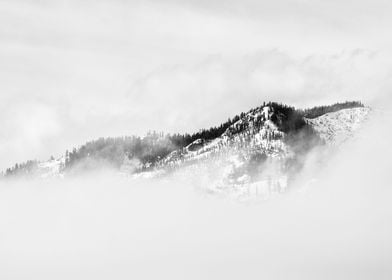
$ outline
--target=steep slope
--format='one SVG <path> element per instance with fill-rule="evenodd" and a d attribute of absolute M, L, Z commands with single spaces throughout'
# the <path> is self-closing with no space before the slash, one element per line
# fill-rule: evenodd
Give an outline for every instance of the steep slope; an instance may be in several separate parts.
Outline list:
<path fill-rule="evenodd" d="M 278 128 L 279 120 L 276 116 L 279 112 L 274 112 L 274 108 L 265 105 L 249 112 L 232 125 L 219 137 L 210 141 L 198 139 L 183 149 L 175 151 L 159 162 L 154 171 L 158 174 L 163 174 L 169 169 L 182 170 L 186 167 L 194 173 L 199 172 L 200 176 L 205 176 L 209 169 L 214 171 L 214 176 L 209 177 L 210 184 L 203 186 L 208 192 L 217 193 L 239 199 L 246 199 L 253 198 L 264 199 L 284 191 L 290 186 L 290 182 L 301 168 L 302 160 L 310 150 L 312 146 L 305 150 L 298 151 L 296 144 L 291 145 L 291 139 L 296 136 L 286 134 Z M 363 122 L 367 119 L 370 108 L 356 108 L 344 109 L 333 112 L 311 119 L 303 118 L 306 122 L 327 145 L 338 145 L 353 136 L 356 130 L 360 128 Z M 301 142 L 307 142 L 312 140 L 301 138 Z M 149 177 L 153 174 L 148 171 Z"/>
<path fill-rule="evenodd" d="M 237 199 L 246 199 L 253 195 L 262 198 L 284 191 L 288 186 L 290 162 L 294 162 L 295 152 L 286 141 L 287 134 L 278 126 L 283 126 L 285 116 L 276 108 L 267 105 L 251 110 L 230 126 L 226 130 L 222 135 L 210 141 L 198 139 L 184 148 L 173 152 L 163 159 L 151 170 L 137 174 L 136 176 L 151 176 L 155 173 L 161 175 L 174 170 L 181 172 L 190 172 L 204 177 L 213 169 L 213 175 L 208 178 L 209 184 L 202 186 L 207 191 L 233 197 Z"/>
<path fill-rule="evenodd" d="M 328 144 L 333 145 L 338 145 L 350 138 L 354 135 L 355 131 L 359 129 L 363 123 L 368 117 L 371 109 L 366 107 L 357 108 L 343 109 L 335 112 L 327 113 L 319 117 L 312 119 L 305 119 L 307 123 L 311 125 L 319 134 L 322 139 Z"/>
<path fill-rule="evenodd" d="M 171 153 L 157 164 L 157 168 L 166 167 L 174 167 L 195 162 L 213 157 L 231 153 L 240 152 L 246 159 L 256 153 L 264 154 L 266 156 L 275 157 L 284 156 L 289 152 L 287 146 L 283 141 L 285 134 L 271 121 L 271 117 L 274 115 L 273 108 L 269 106 L 265 106 L 254 109 L 243 116 L 236 122 L 229 127 L 221 136 L 209 141 L 202 139 L 198 139 L 182 149 L 177 150 Z"/>
<path fill-rule="evenodd" d="M 352 136 L 369 114 L 370 109 L 365 107 L 347 108 L 347 106 L 364 106 L 359 103 L 338 103 L 331 106 L 316 107 L 303 111 L 281 104 L 270 102 L 240 114 L 220 125 L 191 135 L 187 134 L 166 135 L 154 132 L 141 138 L 136 136 L 113 138 L 102 138 L 87 143 L 57 159 L 42 162 L 30 161 L 7 169 L 6 176 L 21 176 L 45 178 L 71 176 L 73 171 L 82 172 L 108 165 L 127 177 L 140 176 L 144 177 L 161 176 L 178 170 L 203 174 L 213 171 L 213 180 L 207 190 L 237 196 L 247 196 L 251 194 L 266 196 L 285 190 L 289 185 L 289 181 L 301 168 L 301 158 L 323 139 L 328 144 L 337 145 Z M 314 118 L 304 118 L 310 115 Z"/>

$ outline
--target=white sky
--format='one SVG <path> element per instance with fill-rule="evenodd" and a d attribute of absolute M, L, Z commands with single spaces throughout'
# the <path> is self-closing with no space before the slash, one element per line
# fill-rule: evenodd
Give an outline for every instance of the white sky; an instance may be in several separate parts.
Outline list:
<path fill-rule="evenodd" d="M 100 136 L 143 134 L 150 129 L 171 132 L 191 132 L 207 126 L 216 125 L 230 117 L 268 100 L 279 101 L 301 107 L 351 99 L 360 99 L 373 106 L 388 105 L 391 85 L 392 36 L 390 36 L 392 4 L 388 1 L 259 1 L 253 0 L 231 1 L 89 1 L 0 0 L 0 165 L 2 169 L 16 162 L 34 158 L 45 159 L 52 154 L 58 156 L 68 149 Z"/>

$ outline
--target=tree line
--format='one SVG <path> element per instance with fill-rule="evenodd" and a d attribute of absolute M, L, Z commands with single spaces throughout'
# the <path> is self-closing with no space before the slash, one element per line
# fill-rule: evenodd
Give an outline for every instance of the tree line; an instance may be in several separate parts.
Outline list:
<path fill-rule="evenodd" d="M 289 135 L 288 139 L 295 140 L 301 135 L 301 140 L 311 137 L 315 138 L 315 133 L 303 118 L 314 118 L 324 114 L 342 109 L 365 106 L 360 101 L 349 101 L 351 102 L 337 103 L 327 106 L 319 106 L 303 110 L 299 110 L 294 107 L 275 102 L 264 103 L 260 106 L 252 109 L 245 113 L 243 112 L 224 122 L 219 125 L 190 134 L 166 134 L 154 131 L 147 133 L 144 137 L 132 136 L 101 138 L 88 142 L 78 148 L 75 148 L 65 153 L 65 162 L 62 168 L 65 172 L 69 171 L 76 167 L 84 169 L 91 169 L 96 167 L 97 163 L 108 165 L 119 169 L 126 159 L 137 159 L 140 163 L 141 169 L 151 166 L 175 150 L 182 149 L 198 139 L 202 139 L 206 141 L 212 140 L 222 135 L 228 128 L 241 119 L 244 119 L 247 114 L 253 113 L 257 110 L 261 111 L 263 107 L 268 106 L 272 108 L 273 114 L 270 120 L 275 123 L 279 129 Z M 30 160 L 24 163 L 16 164 L 5 171 L 4 176 L 19 175 L 25 175 L 32 174 L 38 167 L 38 160 Z M 248 126 L 242 124 L 243 130 Z"/>
<path fill-rule="evenodd" d="M 331 105 L 325 106 L 318 106 L 308 109 L 302 110 L 302 113 L 304 117 L 309 118 L 314 118 L 318 117 L 327 113 L 335 112 L 339 110 L 353 108 L 360 107 L 364 107 L 363 103 L 359 101 L 345 101 L 347 102 L 340 103 L 336 103 Z"/>

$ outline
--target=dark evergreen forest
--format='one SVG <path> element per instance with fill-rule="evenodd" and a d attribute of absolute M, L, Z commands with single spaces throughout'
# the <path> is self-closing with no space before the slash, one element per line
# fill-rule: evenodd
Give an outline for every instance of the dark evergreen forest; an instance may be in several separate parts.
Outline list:
<path fill-rule="evenodd" d="M 184 148 L 196 140 L 201 139 L 208 141 L 216 138 L 220 136 L 233 124 L 243 118 L 249 113 L 262 108 L 267 105 L 271 107 L 274 113 L 271 119 L 278 127 L 281 131 L 287 133 L 289 144 L 292 143 L 304 142 L 305 147 L 304 137 L 314 136 L 315 132 L 307 124 L 304 118 L 315 118 L 329 112 L 334 112 L 343 109 L 365 106 L 360 102 L 356 101 L 352 101 L 325 106 L 320 106 L 302 110 L 279 103 L 273 102 L 263 103 L 263 105 L 252 109 L 246 113 L 243 112 L 224 122 L 217 126 L 206 129 L 190 134 L 167 134 L 153 131 L 148 133 L 144 137 L 132 136 L 101 138 L 86 143 L 65 153 L 65 163 L 61 168 L 66 172 L 71 170 L 76 166 L 81 166 L 86 169 L 93 168 L 97 162 L 103 163 L 119 169 L 125 159 L 135 159 L 139 161 L 141 168 L 147 168 L 154 165 L 158 161 L 166 156 L 173 151 Z M 18 175 L 25 175 L 32 174 L 38 166 L 38 160 L 30 160 L 24 163 L 16 164 L 5 171 L 5 176 Z"/>

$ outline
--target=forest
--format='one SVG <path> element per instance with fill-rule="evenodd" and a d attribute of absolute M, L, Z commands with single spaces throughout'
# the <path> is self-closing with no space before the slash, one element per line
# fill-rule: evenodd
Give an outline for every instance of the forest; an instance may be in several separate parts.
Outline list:
<path fill-rule="evenodd" d="M 334 112 L 344 109 L 360 107 L 364 107 L 363 103 L 359 101 L 345 101 L 347 102 L 340 103 L 336 103 L 331 105 L 325 106 L 318 106 L 308 109 L 302 110 L 303 117 L 310 118 L 310 119 L 318 117 L 327 113 Z"/>
<path fill-rule="evenodd" d="M 92 169 L 96 167 L 97 163 L 107 165 L 119 169 L 125 160 L 136 160 L 140 163 L 138 168 L 143 169 L 150 167 L 173 151 L 184 148 L 199 138 L 206 141 L 214 139 L 220 136 L 233 124 L 244 117 L 247 113 L 259 110 L 265 106 L 269 106 L 273 108 L 274 113 L 271 119 L 278 127 L 281 131 L 287 133 L 287 142 L 306 146 L 307 141 L 301 141 L 306 137 L 316 139 L 314 131 L 306 123 L 305 118 L 315 118 L 329 112 L 334 112 L 343 109 L 365 106 L 359 101 L 349 101 L 325 106 L 319 106 L 303 110 L 299 109 L 279 103 L 273 102 L 264 103 L 260 106 L 252 109 L 246 113 L 243 112 L 224 122 L 217 126 L 206 129 L 190 134 L 166 134 L 154 131 L 147 133 L 144 137 L 136 136 L 131 136 L 100 138 L 86 143 L 77 148 L 65 152 L 65 162 L 62 167 L 62 171 L 67 172 L 72 171 L 76 166 L 79 169 Z M 5 176 L 22 175 L 27 176 L 36 170 L 39 162 L 36 160 L 30 160 L 26 162 L 17 164 L 12 167 L 7 169 L 3 174 Z"/>

